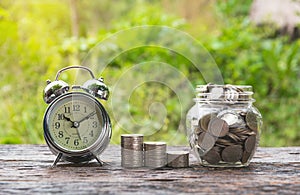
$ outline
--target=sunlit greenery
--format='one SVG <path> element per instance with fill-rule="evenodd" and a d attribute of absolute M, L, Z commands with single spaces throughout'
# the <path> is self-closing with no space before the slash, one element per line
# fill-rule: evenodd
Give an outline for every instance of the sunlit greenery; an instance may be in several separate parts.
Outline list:
<path fill-rule="evenodd" d="M 0 143 L 44 143 L 42 123 L 44 112 L 47 106 L 42 100 L 42 92 L 48 78 L 53 79 L 57 71 L 66 66 L 80 63 L 91 49 L 101 40 L 121 30 L 143 25 L 163 25 L 179 29 L 190 34 L 200 41 L 211 54 L 221 70 L 225 83 L 253 85 L 256 101 L 255 105 L 262 113 L 264 123 L 261 140 L 261 146 L 277 146 L 300 145 L 300 106 L 298 102 L 300 98 L 300 40 L 291 42 L 287 36 L 273 37 L 274 29 L 256 27 L 249 21 L 248 14 L 251 1 L 230 0 L 226 1 L 201 1 L 205 9 L 189 11 L 186 5 L 190 1 L 126 0 L 77 1 L 73 0 L 47 0 L 41 1 L 35 0 L 21 1 L 1 0 L 0 5 L 0 95 Z M 188 77 L 193 85 L 204 83 L 202 77 L 195 71 L 195 67 L 186 59 L 159 48 L 145 48 L 126 52 L 113 61 L 103 75 L 111 86 L 126 69 L 134 64 L 150 59 L 169 63 Z M 137 120 L 147 119 L 149 102 L 153 100 L 161 102 L 166 105 L 168 116 L 160 134 L 150 137 L 151 140 L 163 140 L 176 135 L 181 116 L 171 113 L 179 113 L 176 105 L 177 97 L 172 91 L 164 87 L 157 91 L 156 83 L 151 83 L 146 86 L 142 86 L 132 95 L 130 100 L 132 116 Z M 112 117 L 114 126 L 113 133 L 113 143 L 119 143 L 119 135 L 124 132 Z M 172 144 L 186 144 L 186 138 L 181 134 Z M 75 76 L 70 73 L 62 75 L 62 79 L 72 83 Z M 78 19 L 74 19 L 74 11 Z"/>

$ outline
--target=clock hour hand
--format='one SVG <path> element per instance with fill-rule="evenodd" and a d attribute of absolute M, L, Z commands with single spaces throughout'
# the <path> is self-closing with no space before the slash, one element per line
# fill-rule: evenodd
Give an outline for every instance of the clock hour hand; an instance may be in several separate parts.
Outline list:
<path fill-rule="evenodd" d="M 79 133 L 79 129 L 78 131 L 77 127 L 79 127 L 79 123 L 77 122 L 73 122 L 70 118 L 65 116 L 64 114 L 63 117 L 66 121 L 68 121 L 72 122 L 72 124 L 71 128 L 76 128 L 76 134 L 77 133 L 80 140 L 81 140 L 80 134 Z"/>
<path fill-rule="evenodd" d="M 72 124 L 71 128 L 75 128 L 80 125 L 78 124 L 80 123 L 74 122 L 68 117 L 66 117 L 63 113 L 63 118 L 67 121 L 71 122 Z"/>
<path fill-rule="evenodd" d="M 73 121 L 68 117 L 66 117 L 63 113 L 63 118 L 67 121 L 69 121 L 73 123 Z"/>

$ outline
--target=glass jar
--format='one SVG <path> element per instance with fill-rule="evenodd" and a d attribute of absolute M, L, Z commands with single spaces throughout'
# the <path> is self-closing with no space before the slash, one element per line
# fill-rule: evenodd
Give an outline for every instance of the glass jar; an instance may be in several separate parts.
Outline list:
<path fill-rule="evenodd" d="M 219 85 L 210 84 L 206 85 L 197 85 L 196 92 L 195 105 L 188 111 L 186 119 L 187 119 L 186 125 L 188 133 L 190 145 L 193 152 L 201 164 L 205 166 L 218 167 L 241 167 L 248 166 L 258 145 L 262 123 L 262 117 L 260 113 L 253 105 L 254 99 L 252 98 L 253 92 L 251 86 Z"/>

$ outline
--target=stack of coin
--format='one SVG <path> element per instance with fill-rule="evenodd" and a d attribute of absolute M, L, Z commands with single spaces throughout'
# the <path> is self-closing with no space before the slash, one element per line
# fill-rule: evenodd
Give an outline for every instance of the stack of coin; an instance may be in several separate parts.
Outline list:
<path fill-rule="evenodd" d="M 189 166 L 189 152 L 181 151 L 168 151 L 167 154 L 167 165 L 168 167 L 177 168 L 185 168 Z"/>
<path fill-rule="evenodd" d="M 166 143 L 164 142 L 144 142 L 145 165 L 146 167 L 157 168 L 165 166 L 167 163 L 166 147 Z"/>
<path fill-rule="evenodd" d="M 258 141 L 258 130 L 260 126 L 261 120 L 260 115 L 254 110 L 250 109 L 245 112 L 239 112 L 232 109 L 228 108 L 219 112 L 217 112 L 208 114 L 201 117 L 198 122 L 198 126 L 193 130 L 197 138 L 196 143 L 201 160 L 204 160 L 206 163 L 214 165 L 221 163 L 247 163 L 253 155 Z"/>
<path fill-rule="evenodd" d="M 251 86 L 245 87 L 244 85 L 243 89 L 236 86 L 227 84 L 228 85 L 222 85 L 208 84 L 204 86 L 202 85 L 197 87 L 196 91 L 198 92 L 197 98 L 203 99 L 207 100 L 207 99 L 215 101 L 223 101 L 233 103 L 238 103 L 247 101 L 252 100 L 252 96 L 253 94 Z"/>
<path fill-rule="evenodd" d="M 143 135 L 141 134 L 124 134 L 122 135 L 121 136 L 121 164 L 123 167 L 130 168 L 134 168 L 143 167 L 144 164 L 143 159 Z"/>

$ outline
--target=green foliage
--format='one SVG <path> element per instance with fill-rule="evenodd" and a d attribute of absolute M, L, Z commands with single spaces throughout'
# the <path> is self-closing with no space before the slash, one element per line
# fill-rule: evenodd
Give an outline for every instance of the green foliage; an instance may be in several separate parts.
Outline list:
<path fill-rule="evenodd" d="M 192 24 L 176 14 L 165 13 L 161 1 L 130 0 L 122 1 L 77 1 L 79 20 L 79 37 L 74 36 L 71 31 L 72 23 L 70 17 L 70 1 L 65 0 L 61 1 L 57 0 L 39 2 L 34 0 L 26 1 L 13 1 L 3 0 L 0 4 L 0 80 L 0 143 L 44 143 L 42 124 L 43 116 L 46 106 L 42 99 L 42 92 L 45 86 L 45 81 L 49 78 L 53 79 L 59 69 L 68 65 L 80 63 L 91 49 L 100 41 L 118 31 L 139 25 L 164 25 L 190 32 L 195 32 L 198 24 Z M 218 28 L 215 34 L 208 32 L 206 37 L 201 36 L 197 37 L 213 56 L 222 73 L 225 83 L 252 85 L 255 92 L 256 106 L 262 113 L 264 121 L 261 142 L 262 146 L 283 146 L 300 144 L 300 121 L 298 117 L 300 113 L 300 106 L 298 102 L 300 98 L 300 58 L 299 54 L 300 41 L 290 42 L 287 37 L 270 38 L 275 34 L 272 28 L 258 28 L 252 25 L 247 16 L 252 1 L 248 0 L 242 2 L 235 0 L 227 1 L 216 1 L 215 6 Z M 155 83 L 149 83 L 139 87 L 131 96 L 129 101 L 131 114 L 134 120 L 141 121 L 148 125 L 153 118 L 148 109 L 152 101 L 162 102 L 166 107 L 168 114 L 160 133 L 147 139 L 152 140 L 166 140 L 175 137 L 173 144 L 186 144 L 186 139 L 183 134 L 178 134 L 177 130 L 181 117 L 176 94 L 164 86 L 159 86 Z M 187 76 L 193 85 L 204 83 L 202 77 L 191 63 L 183 57 L 161 48 L 150 47 L 128 51 L 113 60 L 103 75 L 109 84 L 114 83 L 127 70 L 135 64 L 151 60 L 167 62 Z M 125 131 L 116 125 L 118 121 L 114 121 L 113 143 L 119 143 L 119 135 Z M 61 78 L 71 83 L 76 79 L 73 74 L 63 74 Z M 174 46 L 193 50 L 184 44 L 184 40 L 175 40 Z M 172 81 L 174 85 L 180 85 L 182 80 Z M 151 127 L 156 128 L 154 122 Z"/>
<path fill-rule="evenodd" d="M 274 29 L 269 29 L 266 26 L 263 30 L 252 26 L 248 19 L 248 17 L 244 15 L 237 17 L 234 8 L 222 4 L 221 8 L 225 10 L 224 15 L 229 20 L 221 27 L 219 35 L 205 41 L 205 45 L 212 54 L 223 74 L 225 83 L 244 84 L 252 85 L 255 91 L 256 105 L 262 113 L 264 121 L 261 144 L 265 146 L 299 145 L 300 141 L 299 122 L 298 118 L 300 111 L 300 106 L 296 103 L 300 98 L 299 88 L 300 84 L 299 75 L 300 77 L 300 56 L 298 55 L 300 51 L 300 41 L 290 42 L 288 37 L 269 38 L 274 34 Z M 234 9 L 230 13 L 228 9 Z"/>

